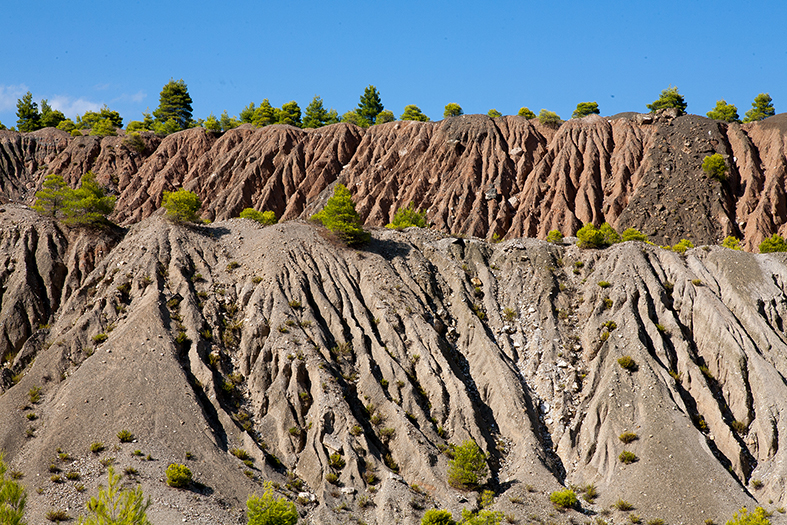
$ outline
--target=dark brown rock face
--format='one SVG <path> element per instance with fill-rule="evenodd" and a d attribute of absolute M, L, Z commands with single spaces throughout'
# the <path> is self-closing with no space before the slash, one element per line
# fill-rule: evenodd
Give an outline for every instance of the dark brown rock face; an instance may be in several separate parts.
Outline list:
<path fill-rule="evenodd" d="M 89 168 L 119 196 L 114 220 L 127 225 L 151 215 L 160 205 L 162 191 L 184 187 L 201 195 L 204 217 L 214 221 L 235 216 L 245 207 L 274 211 L 281 219 L 305 218 L 324 197 L 322 193 L 336 181 L 348 185 L 368 226 L 389 223 L 397 209 L 410 204 L 427 211 L 427 216 L 437 229 L 488 238 L 543 237 L 554 228 L 570 236 L 585 222 L 609 222 L 620 231 L 634 226 L 660 244 L 672 244 L 686 237 L 697 244 L 718 242 L 728 235 L 743 236 L 746 249 L 754 249 L 763 238 L 775 232 L 787 234 L 787 196 L 785 192 L 787 115 L 778 115 L 759 123 L 729 125 L 694 115 L 678 117 L 665 112 L 653 116 L 591 117 L 569 121 L 556 129 L 515 116 L 492 119 L 478 114 L 434 122 L 395 122 L 363 130 L 344 123 L 309 131 L 280 125 L 256 129 L 248 124 L 219 136 L 196 128 L 162 138 L 143 133 L 144 150 L 138 152 L 125 137 L 72 137 L 51 128 L 27 135 L 0 131 L 0 198 L 4 200 L 30 203 L 45 174 L 60 173 L 73 185 Z M 717 152 L 725 156 L 731 169 L 727 181 L 710 180 L 701 169 L 703 157 Z"/>

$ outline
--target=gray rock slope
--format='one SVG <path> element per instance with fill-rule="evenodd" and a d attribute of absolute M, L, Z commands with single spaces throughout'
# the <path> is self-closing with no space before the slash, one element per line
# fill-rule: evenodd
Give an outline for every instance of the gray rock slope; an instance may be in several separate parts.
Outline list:
<path fill-rule="evenodd" d="M 739 507 L 761 505 L 774 512 L 787 503 L 784 437 L 787 403 L 785 326 L 785 255 L 752 255 L 716 247 L 696 248 L 682 255 L 632 241 L 598 252 L 522 238 L 495 244 L 422 230 L 375 230 L 369 246 L 349 250 L 316 226 L 295 221 L 265 228 L 240 218 L 204 226 L 178 226 L 154 216 L 131 227 L 121 238 L 109 238 L 88 265 L 73 254 L 91 233 L 66 231 L 20 207 L 8 206 L 0 215 L 3 330 L 6 335 L 0 404 L 0 446 L 30 492 L 30 522 L 41 523 L 47 511 L 58 507 L 77 517 L 112 463 L 154 499 L 150 514 L 155 523 L 243 523 L 244 500 L 271 479 L 296 503 L 306 523 L 419 523 L 424 510 L 434 506 L 458 513 L 476 506 L 476 494 L 449 487 L 447 445 L 474 439 L 489 456 L 488 487 L 497 493 L 493 507 L 519 521 L 625 521 L 629 512 L 608 509 L 620 498 L 630 502 L 643 520 L 661 518 L 670 523 L 725 522 Z M 549 493 L 567 486 L 579 488 L 594 484 L 599 497 L 561 514 L 549 504 Z M 188 464 L 196 481 L 187 491 L 165 485 L 164 470 L 172 462 Z M 134 443 L 119 443 L 116 434 L 125 428 L 134 434 Z M 628 465 L 619 460 L 624 449 L 638 458 Z M 625 370 L 617 360 L 629 355 L 636 365 Z M 231 453 L 236 448 L 248 452 L 247 465 Z M 618 438 L 623 431 L 637 434 L 627 445 Z M 342 469 L 330 463 L 335 452 L 346 462 Z M 51 481 L 53 466 L 62 471 L 60 483 Z M 38 402 L 29 399 L 32 388 L 42 388 Z M 106 449 L 92 454 L 90 445 L 99 441 Z M 79 480 L 65 480 L 66 472 L 78 472 Z"/>

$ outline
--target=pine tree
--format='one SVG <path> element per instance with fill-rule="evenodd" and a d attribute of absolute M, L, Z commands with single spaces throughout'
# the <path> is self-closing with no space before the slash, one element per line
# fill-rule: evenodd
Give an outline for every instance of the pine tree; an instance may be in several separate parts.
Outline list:
<path fill-rule="evenodd" d="M 384 124 L 385 123 L 392 122 L 396 120 L 394 115 L 392 111 L 388 110 L 383 110 L 377 115 L 376 120 L 376 125 Z"/>
<path fill-rule="evenodd" d="M 219 119 L 220 126 L 221 130 L 225 132 L 231 129 L 233 129 L 241 125 L 241 122 L 235 118 L 229 116 L 228 111 L 224 110 L 221 115 Z"/>
<path fill-rule="evenodd" d="M 711 119 L 727 122 L 740 122 L 736 106 L 731 104 L 726 103 L 726 101 L 722 99 L 717 101 L 714 109 L 707 113 L 707 117 Z"/>
<path fill-rule="evenodd" d="M 316 128 L 331 124 L 338 122 L 338 116 L 336 111 L 332 109 L 329 111 L 325 110 L 322 99 L 318 96 L 315 95 L 312 101 L 306 109 L 304 115 L 302 125 L 303 128 Z"/>
<path fill-rule="evenodd" d="M 493 108 L 488 111 L 487 114 L 490 118 L 498 118 L 503 116 L 501 112 L 500 112 L 496 109 Z"/>
<path fill-rule="evenodd" d="M 72 190 L 67 185 L 62 176 L 53 174 L 47 175 L 42 185 L 42 189 L 35 193 L 36 201 L 33 208 L 40 213 L 54 217 L 62 210 Z"/>
<path fill-rule="evenodd" d="M 243 123 L 252 123 L 254 118 L 255 108 L 255 104 L 256 103 L 252 102 L 242 110 L 239 115 L 240 121 Z"/>
<path fill-rule="evenodd" d="M 63 113 L 58 110 L 53 110 L 49 104 L 47 99 L 41 100 L 41 117 L 40 122 L 42 127 L 57 127 L 60 123 L 66 119 Z"/>
<path fill-rule="evenodd" d="M 172 78 L 163 88 L 160 94 L 160 101 L 159 106 L 153 113 L 157 124 L 161 125 L 168 126 L 168 121 L 173 120 L 180 130 L 188 128 L 192 123 L 192 100 L 188 92 L 187 84 L 182 79 L 175 81 Z"/>
<path fill-rule="evenodd" d="M 29 90 L 22 98 L 17 100 L 17 110 L 16 114 L 18 118 L 17 123 L 17 127 L 20 132 L 32 132 L 41 129 L 41 117 L 39 113 L 37 103 L 32 101 L 32 95 Z"/>
<path fill-rule="evenodd" d="M 318 213 L 312 216 L 312 220 L 318 220 L 327 228 L 337 234 L 349 245 L 354 245 L 366 242 L 370 239 L 370 234 L 364 230 L 362 222 L 356 210 L 349 191 L 343 184 L 336 184 L 333 196 L 328 200 L 324 208 Z"/>
<path fill-rule="evenodd" d="M 278 119 L 278 110 L 272 106 L 267 98 L 266 98 L 254 112 L 253 125 L 257 127 L 261 127 L 277 123 Z"/>
<path fill-rule="evenodd" d="M 24 513 L 27 495 L 24 487 L 12 479 L 7 479 L 6 476 L 7 467 L 3 459 L 2 453 L 0 453 L 0 523 L 7 525 L 24 525 Z"/>
<path fill-rule="evenodd" d="M 407 105 L 405 108 L 404 113 L 400 116 L 400 120 L 404 121 L 406 120 L 426 122 L 430 120 L 426 115 L 422 113 L 421 109 L 415 105 Z"/>
<path fill-rule="evenodd" d="M 357 115 L 368 122 L 368 125 L 375 125 L 377 115 L 384 109 L 379 92 L 375 86 L 370 85 L 365 88 L 363 95 L 361 97 L 356 111 Z"/>
<path fill-rule="evenodd" d="M 763 120 L 768 117 L 775 115 L 775 110 L 772 103 L 772 98 L 766 93 L 761 93 L 755 97 L 754 101 L 752 104 L 752 109 L 746 112 L 743 122 L 753 122 Z"/>
<path fill-rule="evenodd" d="M 109 467 L 109 481 L 107 489 L 100 487 L 98 497 L 91 498 L 87 504 L 88 516 L 80 521 L 80 525 L 107 525 L 111 524 L 134 525 L 150 525 L 146 512 L 151 504 L 150 497 L 146 501 L 141 487 L 131 490 L 122 490 L 121 475 L 116 475 L 113 467 Z"/>
<path fill-rule="evenodd" d="M 531 119 L 536 118 L 536 114 L 526 107 L 523 107 L 519 109 L 518 115 L 523 117 L 527 119 Z"/>
<path fill-rule="evenodd" d="M 298 513 L 295 504 L 282 497 L 277 498 L 273 492 L 273 487 L 271 482 L 266 482 L 264 486 L 265 490 L 262 497 L 254 495 L 250 496 L 247 501 L 247 516 L 249 525 L 295 525 L 298 521 Z"/>
<path fill-rule="evenodd" d="M 455 103 L 450 103 L 445 106 L 444 111 L 444 118 L 458 116 L 460 116 L 464 114 L 463 110 L 459 104 Z"/>
<path fill-rule="evenodd" d="M 685 114 L 687 106 L 683 96 L 679 94 L 677 87 L 671 86 L 669 88 L 662 91 L 659 99 L 645 106 L 652 112 L 662 109 L 669 108 L 676 108 L 678 111 L 678 116 Z"/>
<path fill-rule="evenodd" d="M 301 111 L 299 106 L 295 101 L 291 101 L 282 105 L 282 107 L 278 112 L 278 116 L 277 123 L 300 127 L 301 123 Z"/>
<path fill-rule="evenodd" d="M 108 223 L 106 216 L 114 211 L 115 197 L 106 194 L 106 189 L 97 183 L 95 174 L 89 170 L 81 179 L 79 188 L 70 192 L 64 204 L 63 212 L 67 223 L 96 226 Z"/>
<path fill-rule="evenodd" d="M 599 114 L 598 103 L 596 102 L 582 102 L 577 105 L 576 110 L 572 113 L 572 118 L 582 118 L 589 115 L 594 114 Z"/>

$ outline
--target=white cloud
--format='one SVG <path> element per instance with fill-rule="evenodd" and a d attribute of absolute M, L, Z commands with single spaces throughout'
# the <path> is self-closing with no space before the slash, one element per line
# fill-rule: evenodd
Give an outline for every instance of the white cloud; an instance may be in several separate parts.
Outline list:
<path fill-rule="evenodd" d="M 81 98 L 75 100 L 70 97 L 57 95 L 52 98 L 49 102 L 50 106 L 63 112 L 65 116 L 72 119 L 79 115 L 81 115 L 88 111 L 99 111 L 102 105 L 96 102 L 94 102 Z"/>
<path fill-rule="evenodd" d="M 0 85 L 0 112 L 1 112 L 16 108 L 17 100 L 21 98 L 28 90 L 27 86 L 23 84 L 18 85 L 8 85 L 10 86 Z"/>
<path fill-rule="evenodd" d="M 134 94 L 130 94 L 124 93 L 112 100 L 113 103 L 118 101 L 123 102 L 132 102 L 137 103 L 143 101 L 147 97 L 146 93 L 141 90 Z"/>

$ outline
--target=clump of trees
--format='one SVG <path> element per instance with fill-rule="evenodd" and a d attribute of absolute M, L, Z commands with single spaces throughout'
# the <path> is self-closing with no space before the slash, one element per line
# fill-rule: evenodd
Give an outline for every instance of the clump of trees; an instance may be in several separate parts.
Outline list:
<path fill-rule="evenodd" d="M 336 234 L 350 246 L 361 244 L 369 241 L 371 237 L 369 233 L 364 230 L 362 222 L 356 210 L 349 191 L 343 184 L 336 184 L 333 196 L 328 200 L 324 208 L 319 212 L 312 216 L 312 220 L 319 221 L 328 229 Z"/>
<path fill-rule="evenodd" d="M 662 91 L 660 96 L 657 100 L 645 106 L 652 112 L 663 109 L 670 108 L 674 108 L 678 110 L 678 116 L 684 115 L 687 105 L 682 95 L 680 95 L 677 87 L 671 86 Z"/>
<path fill-rule="evenodd" d="M 162 199 L 162 205 L 165 209 L 167 218 L 177 223 L 190 222 L 199 222 L 199 217 L 197 213 L 202 205 L 201 201 L 195 193 L 184 189 L 181 189 L 174 192 L 164 191 Z"/>
<path fill-rule="evenodd" d="M 56 127 L 66 118 L 61 111 L 51 108 L 46 99 L 41 101 L 40 111 L 37 103 L 33 102 L 32 98 L 32 94 L 29 90 L 22 98 L 17 100 L 17 127 L 20 132 L 30 132 L 47 127 Z"/>
<path fill-rule="evenodd" d="M 648 242 L 648 237 L 644 234 L 633 228 L 626 229 L 621 236 L 611 225 L 605 222 L 601 226 L 597 228 L 591 223 L 587 223 L 578 231 L 576 235 L 579 241 L 578 246 L 585 249 L 596 248 L 604 248 L 620 242 L 637 241 Z"/>
<path fill-rule="evenodd" d="M 597 102 L 582 102 L 577 105 L 575 110 L 572 115 L 572 118 L 582 118 L 589 115 L 594 114 L 598 114 L 600 113 Z"/>
<path fill-rule="evenodd" d="M 88 171 L 81 179 L 79 188 L 73 189 L 66 184 L 62 176 L 51 174 L 46 177 L 41 189 L 36 194 L 36 201 L 33 207 L 38 212 L 55 218 L 62 217 L 66 223 L 72 224 L 94 226 L 101 226 L 110 224 L 106 217 L 114 210 L 115 197 L 107 194 L 105 189 L 97 183 L 95 175 L 92 171 Z"/>

